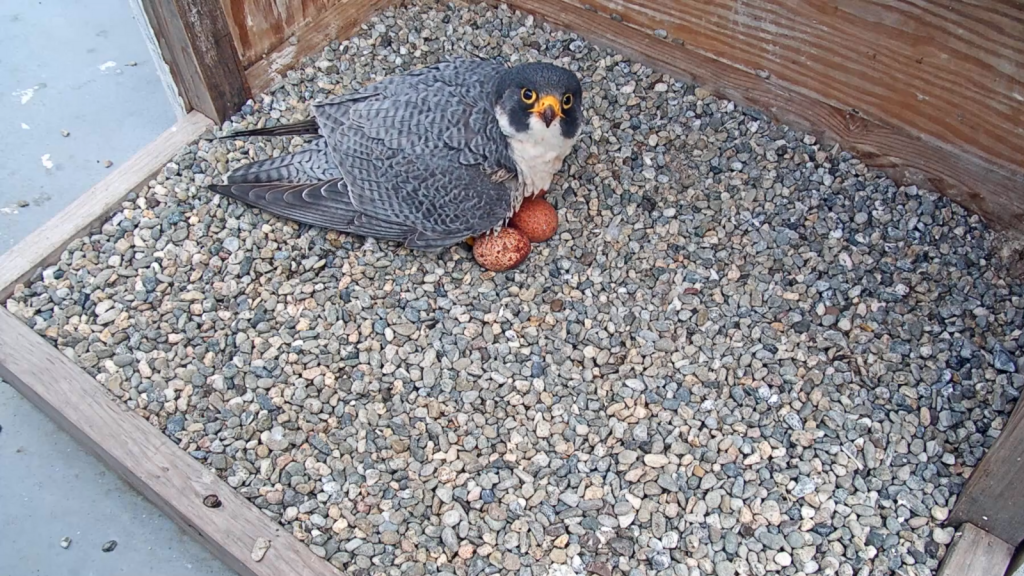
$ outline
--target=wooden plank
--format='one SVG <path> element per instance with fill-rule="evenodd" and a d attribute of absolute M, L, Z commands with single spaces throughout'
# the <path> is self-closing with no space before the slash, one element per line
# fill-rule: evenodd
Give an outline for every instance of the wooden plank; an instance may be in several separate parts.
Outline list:
<path fill-rule="evenodd" d="M 1024 401 L 1018 403 L 999 436 L 973 471 L 951 512 L 948 523 L 955 526 L 964 523 L 970 523 L 1015 547 L 1024 542 L 1024 492 L 1021 488 L 1024 477 Z"/>
<path fill-rule="evenodd" d="M 163 59 L 155 33 L 147 17 L 141 0 L 129 0 L 133 15 L 142 33 L 158 76 L 170 103 L 178 120 L 184 118 L 187 113 L 185 103 L 176 86 L 169 67 Z"/>
<path fill-rule="evenodd" d="M 191 112 L 99 182 L 41 227 L 30 234 L 0 257 L 0 303 L 6 301 L 18 284 L 28 279 L 40 269 L 57 261 L 67 245 L 114 212 L 126 196 L 142 186 L 181 150 L 214 124 L 199 112 Z"/>
<path fill-rule="evenodd" d="M 845 109 L 854 108 L 869 117 L 1011 168 L 1024 168 L 1024 3 L 987 0 L 952 2 L 945 0 L 735 0 L 704 0 L 700 2 L 673 0 L 569 0 L 576 6 L 590 5 L 603 15 L 616 14 L 623 22 L 645 32 L 664 31 L 668 38 L 682 40 L 690 50 L 754 73 L 770 74 L 773 81 L 813 98 Z"/>
<path fill-rule="evenodd" d="M 1006 572 L 1006 576 L 1024 576 L 1024 547 L 1019 546 Z"/>
<path fill-rule="evenodd" d="M 964 524 L 958 531 L 939 567 L 938 576 L 1004 576 L 1014 553 L 1014 547 L 1009 544 L 971 524 Z"/>
<path fill-rule="evenodd" d="M 779 80 L 775 76 L 758 73 L 690 48 L 686 40 L 662 39 L 643 30 L 582 7 L 573 0 L 508 0 L 509 5 L 537 16 L 556 26 L 574 31 L 598 44 L 608 46 L 633 59 L 679 78 L 694 81 L 716 94 L 762 110 L 773 120 L 816 135 L 824 141 L 838 142 L 870 165 L 884 170 L 899 183 L 917 185 L 941 192 L 983 217 L 996 227 L 1024 231 L 1024 172 L 956 150 L 933 139 L 925 138 L 878 119 L 869 118 L 859 111 L 824 100 Z M 672 2 L 694 7 L 699 3 Z"/>
<path fill-rule="evenodd" d="M 188 111 L 197 110 L 220 123 L 238 111 L 248 98 L 249 90 L 241 63 L 226 19 L 219 2 L 196 0 L 143 0 L 143 6 L 149 22 L 152 27 L 162 55 Z"/>
<path fill-rule="evenodd" d="M 392 0 L 335 0 L 328 10 L 318 15 L 316 19 L 295 32 L 293 42 L 289 39 L 280 45 L 264 58 L 247 69 L 246 73 L 253 95 L 268 91 L 281 82 L 285 71 L 293 67 L 304 57 L 319 51 L 332 40 L 347 38 L 353 34 L 376 12 L 393 3 Z"/>
<path fill-rule="evenodd" d="M 287 41 L 289 37 L 311 22 L 324 17 L 327 10 L 338 0 L 219 0 L 225 15 L 242 63 L 243 67 L 248 68 L 264 57 L 275 48 Z"/>
<path fill-rule="evenodd" d="M 333 566 L 317 557 L 292 534 L 273 521 L 140 416 L 129 410 L 70 360 L 6 310 L 0 310 L 0 376 L 183 528 L 242 576 L 341 576 Z M 259 562 L 250 556 L 258 538 L 265 538 L 272 545 Z M 214 509 L 204 505 L 204 498 L 215 494 L 222 504 Z"/>

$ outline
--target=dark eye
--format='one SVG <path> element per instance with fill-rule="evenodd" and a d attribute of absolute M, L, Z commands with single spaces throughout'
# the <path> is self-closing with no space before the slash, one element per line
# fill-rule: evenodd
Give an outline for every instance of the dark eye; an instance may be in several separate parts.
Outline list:
<path fill-rule="evenodd" d="M 564 94 L 562 101 L 562 107 L 566 109 L 571 108 L 573 104 L 573 96 L 570 94 Z"/>
<path fill-rule="evenodd" d="M 530 89 L 524 88 L 521 93 L 522 100 L 530 105 L 536 101 L 536 94 Z"/>

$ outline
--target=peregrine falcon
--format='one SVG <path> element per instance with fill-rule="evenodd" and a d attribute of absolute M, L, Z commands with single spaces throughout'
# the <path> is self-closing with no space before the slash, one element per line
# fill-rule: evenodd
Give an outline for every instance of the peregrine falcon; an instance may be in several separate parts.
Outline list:
<path fill-rule="evenodd" d="M 445 62 L 381 80 L 359 90 L 312 105 L 312 119 L 293 124 L 238 132 L 225 137 L 249 136 L 316 135 L 316 139 L 295 153 L 247 164 L 230 171 L 223 184 L 209 186 L 212 191 L 298 222 L 382 240 L 395 240 L 415 250 L 438 250 L 505 226 L 525 198 L 546 190 L 576 141 L 582 125 L 582 86 L 574 72 L 548 63 L 528 63 L 510 67 L 488 60 L 463 59 Z"/>

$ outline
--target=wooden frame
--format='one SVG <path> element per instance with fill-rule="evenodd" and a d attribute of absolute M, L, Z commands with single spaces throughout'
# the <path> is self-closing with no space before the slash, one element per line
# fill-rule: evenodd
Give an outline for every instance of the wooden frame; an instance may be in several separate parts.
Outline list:
<path fill-rule="evenodd" d="M 999 31 L 983 25 L 955 31 L 949 16 L 926 14 L 916 23 L 910 13 L 927 8 L 940 13 L 948 3 L 929 0 L 853 0 L 837 4 L 821 0 L 554 0 L 509 0 L 509 4 L 677 77 L 693 80 L 717 95 L 766 112 L 770 118 L 842 145 L 869 165 L 886 171 L 896 182 L 935 189 L 980 215 L 997 228 L 1024 232 L 1024 92 L 1024 12 L 1024 7 L 983 0 L 974 11 L 998 19 L 986 10 L 1006 12 L 1002 36 L 984 37 Z M 960 62 L 941 53 L 947 49 L 965 60 L 995 87 L 1000 101 L 971 113 L 986 116 L 986 124 L 969 138 L 957 118 L 965 116 L 957 98 L 972 102 L 978 97 L 964 82 Z M 888 90 L 886 84 L 899 84 L 902 74 L 930 62 L 929 75 L 914 69 L 914 78 L 925 83 L 912 89 Z M 1000 66 L 1018 67 L 1017 77 L 997 72 Z M 978 43 L 978 52 L 973 56 L 961 45 Z M 979 17 L 966 7 L 956 17 Z M 960 73 L 959 85 L 946 83 Z M 877 94 L 892 94 L 892 103 Z M 914 23 L 912 32 L 899 28 Z M 888 47 L 888 58 L 877 58 Z"/>
<path fill-rule="evenodd" d="M 698 82 L 713 93 L 765 111 L 772 118 L 841 144 L 903 183 L 918 183 L 941 191 L 1005 231 L 1024 232 L 1024 10 L 1012 1 L 980 0 L 951 8 L 937 0 L 850 0 L 839 5 L 823 0 L 546 0 L 510 0 L 511 5 L 659 69 Z M 131 191 L 139 189 L 183 147 L 236 112 L 253 93 L 266 92 L 282 81 L 283 72 L 334 39 L 349 35 L 392 0 L 131 0 L 147 20 L 151 47 L 167 65 L 164 78 L 180 121 L 49 222 L 0 258 L 0 302 L 59 256 L 66 246 L 107 218 Z M 339 574 L 134 412 L 128 411 L 67 358 L 5 310 L 0 310 L 0 375 L 241 575 Z M 1018 407 L 995 443 L 971 477 L 952 512 L 949 524 L 961 527 L 939 573 L 945 576 L 1001 572 L 1024 535 L 1024 501 L 1012 485 L 1024 472 L 1024 409 Z M 260 538 L 271 546 L 258 561 L 252 550 Z M 220 507 L 207 507 L 202 500 L 216 494 Z M 902 75 L 914 81 L 913 86 L 897 85 Z"/>
<path fill-rule="evenodd" d="M 1005 574 L 1014 554 L 1014 547 L 969 523 L 963 525 L 956 534 L 947 552 L 937 576 L 955 576 L 988 575 L 997 576 Z"/>
<path fill-rule="evenodd" d="M 248 98 L 249 90 L 225 16 L 218 3 L 207 0 L 142 0 L 142 5 L 159 47 L 187 111 L 196 110 L 218 122 L 222 122 L 239 109 Z"/>
<path fill-rule="evenodd" d="M 327 576 L 340 574 L 329 564 L 316 557 L 305 545 L 266 516 L 233 489 L 183 451 L 145 420 L 125 407 L 68 358 L 43 340 L 7 310 L 0 310 L 0 376 L 163 511 L 187 532 L 208 547 L 228 566 L 243 576 L 280 576 L 284 574 Z M 252 551 L 260 540 L 270 544 L 263 556 L 256 560 Z"/>
<path fill-rule="evenodd" d="M 1015 548 L 1024 542 L 1024 494 L 1021 490 L 1021 480 L 1024 476 L 1024 412 L 1019 403 L 1001 433 L 979 464 L 973 471 L 950 516 L 949 522 L 954 525 L 969 523 Z"/>
<path fill-rule="evenodd" d="M 309 549 L 190 456 L 148 422 L 115 399 L 90 376 L 5 309 L 0 309 L 0 377 L 8 383 L 152 502 L 235 571 L 244 576 L 279 576 L 283 574 L 300 574 L 306 576 L 339 575 L 332 566 L 316 557 Z M 0 257 L 0 300 L 6 301 L 16 285 L 56 260 L 71 241 L 90 232 L 120 206 L 126 195 L 141 188 L 184 147 L 214 126 L 209 119 L 194 110 L 43 226 Z M 260 560 L 254 559 L 253 549 L 259 539 L 271 545 Z M 215 495 L 216 505 L 208 499 Z"/>
<path fill-rule="evenodd" d="M 351 36 L 377 11 L 391 4 L 393 0 L 313 0 L 322 6 L 322 11 L 312 13 L 301 8 L 307 3 L 293 1 L 288 4 L 294 7 L 293 11 L 301 11 L 306 18 L 297 29 L 293 27 L 294 36 L 283 33 L 274 34 L 270 37 L 278 43 L 260 58 L 253 60 L 251 56 L 246 60 L 245 73 L 246 79 L 254 94 L 268 91 L 283 80 L 282 74 L 297 64 L 301 58 L 318 52 L 332 40 Z M 224 0 L 223 4 L 231 9 L 231 29 L 238 39 L 244 35 L 240 30 L 245 30 L 246 14 L 236 9 L 241 3 Z M 280 29 L 267 22 L 267 15 L 253 17 L 262 19 L 265 29 Z M 257 46 L 272 45 L 272 41 L 251 39 L 252 42 L 260 42 Z M 275 21 L 288 18 L 290 12 L 286 10 L 284 14 L 277 14 Z M 249 33 L 248 38 L 256 36 Z"/>

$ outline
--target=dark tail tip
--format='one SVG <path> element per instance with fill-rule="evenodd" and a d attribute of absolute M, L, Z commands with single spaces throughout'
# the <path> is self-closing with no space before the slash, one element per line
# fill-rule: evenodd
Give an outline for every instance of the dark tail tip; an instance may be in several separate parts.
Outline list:
<path fill-rule="evenodd" d="M 218 139 L 225 139 L 246 137 L 261 136 L 269 137 L 274 136 L 282 136 L 311 135 L 319 133 L 319 126 L 314 118 L 313 118 L 291 124 L 268 127 L 234 131 L 215 138 Z"/>

